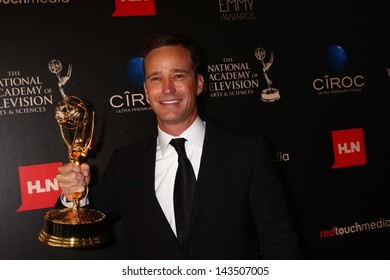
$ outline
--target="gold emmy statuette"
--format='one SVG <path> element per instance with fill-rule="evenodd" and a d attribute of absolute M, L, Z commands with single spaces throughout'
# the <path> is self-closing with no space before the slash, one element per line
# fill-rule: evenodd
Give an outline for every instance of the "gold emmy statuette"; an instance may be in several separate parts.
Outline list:
<path fill-rule="evenodd" d="M 83 208 L 79 207 L 79 201 L 84 197 L 85 193 L 75 193 L 73 197 L 73 208 L 54 209 L 45 213 L 44 218 L 44 227 L 39 234 L 38 239 L 49 246 L 68 248 L 81 248 L 94 247 L 105 243 L 107 239 L 105 227 L 105 214 L 95 209 Z M 63 77 L 58 76 L 63 66 L 59 60 L 53 60 L 49 62 L 49 70 L 57 76 L 59 88 L 62 98 L 57 104 L 55 111 L 55 117 L 58 123 L 62 137 L 68 149 L 69 159 L 73 164 L 79 165 L 86 159 L 87 153 L 91 148 L 93 133 L 94 135 L 94 111 L 90 116 L 83 101 L 79 98 L 75 96 L 67 96 L 64 91 L 63 87 L 70 77 L 71 73 L 71 66 L 69 66 L 67 75 Z M 91 119 L 91 126 L 87 126 L 89 118 Z"/>

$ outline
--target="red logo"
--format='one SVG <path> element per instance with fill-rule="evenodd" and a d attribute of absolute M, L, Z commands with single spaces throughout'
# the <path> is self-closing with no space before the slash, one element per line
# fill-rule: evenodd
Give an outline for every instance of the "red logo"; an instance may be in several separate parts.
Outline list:
<path fill-rule="evenodd" d="M 332 167 L 332 169 L 366 164 L 366 159 L 364 143 L 363 135 L 363 131 L 360 127 L 355 129 L 341 130 L 336 131 L 332 131 L 333 147 L 334 152 L 335 162 Z"/>
<path fill-rule="evenodd" d="M 22 205 L 18 208 L 17 212 L 53 207 L 57 199 L 61 192 L 59 188 L 57 180 L 55 178 L 58 167 L 62 165 L 61 161 L 53 163 L 25 166 L 20 166 L 19 169 L 20 186 L 22 201 Z"/>
<path fill-rule="evenodd" d="M 115 4 L 116 8 L 115 12 L 111 15 L 114 17 L 123 16 L 148 16 L 155 15 L 155 9 L 154 0 L 115 0 Z"/>

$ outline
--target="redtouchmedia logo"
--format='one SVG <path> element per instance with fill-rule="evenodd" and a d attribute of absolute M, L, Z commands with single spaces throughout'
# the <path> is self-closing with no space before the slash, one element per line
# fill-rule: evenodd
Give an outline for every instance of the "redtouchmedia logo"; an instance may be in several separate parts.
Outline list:
<path fill-rule="evenodd" d="M 353 166 L 366 164 L 366 159 L 364 143 L 363 134 L 363 130 L 360 128 L 353 129 L 333 131 L 332 132 L 333 147 L 334 153 L 335 163 L 333 164 L 332 169 Z"/>
<path fill-rule="evenodd" d="M 350 234 L 354 234 L 362 232 L 376 230 L 385 229 L 390 227 L 390 219 L 384 218 L 379 218 L 379 219 L 366 222 L 355 222 L 354 224 L 343 226 L 333 226 L 329 229 L 323 230 L 320 231 L 319 236 L 321 238 L 326 238 L 346 235 Z"/>
<path fill-rule="evenodd" d="M 20 188 L 22 200 L 22 205 L 18 208 L 17 212 L 53 207 L 61 191 L 60 191 L 56 177 L 58 167 L 63 164 L 60 162 L 56 162 L 54 163 L 42 164 L 38 165 L 22 166 L 19 167 Z"/>

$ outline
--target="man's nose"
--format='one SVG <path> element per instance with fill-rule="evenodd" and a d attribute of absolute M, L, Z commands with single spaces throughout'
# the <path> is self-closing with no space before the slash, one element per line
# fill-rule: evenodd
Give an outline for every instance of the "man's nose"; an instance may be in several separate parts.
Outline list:
<path fill-rule="evenodd" d="M 175 92 L 175 86 L 174 81 L 171 80 L 173 79 L 168 79 L 170 78 L 166 79 L 165 79 L 163 83 L 163 92 L 168 94 L 171 93 Z"/>

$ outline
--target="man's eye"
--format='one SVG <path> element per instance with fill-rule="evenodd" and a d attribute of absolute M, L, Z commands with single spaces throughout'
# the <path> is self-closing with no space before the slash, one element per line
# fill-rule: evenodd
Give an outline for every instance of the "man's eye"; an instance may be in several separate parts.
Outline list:
<path fill-rule="evenodd" d="M 150 80 L 153 81 L 157 81 L 161 79 L 158 77 L 151 77 Z"/>
<path fill-rule="evenodd" d="M 175 77 L 175 79 L 180 79 L 184 77 L 184 75 L 182 74 L 176 74 Z"/>

